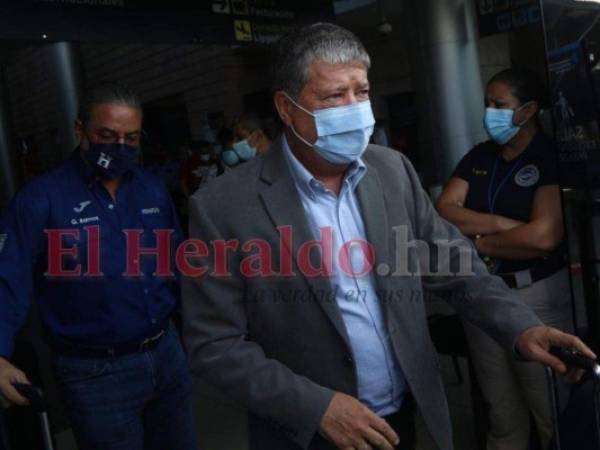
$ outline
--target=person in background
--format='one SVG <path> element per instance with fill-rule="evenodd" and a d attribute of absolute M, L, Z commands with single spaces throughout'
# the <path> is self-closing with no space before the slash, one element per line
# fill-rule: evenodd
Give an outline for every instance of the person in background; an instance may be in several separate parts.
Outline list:
<path fill-rule="evenodd" d="M 24 186 L 15 196 L 0 224 L 0 394 L 11 402 L 22 405 L 28 402 L 14 388 L 13 383 L 28 383 L 27 375 L 11 363 L 15 337 L 25 321 L 33 298 L 38 303 L 48 342 L 53 351 L 53 366 L 79 450 L 194 450 L 196 445 L 192 413 L 191 380 L 183 348 L 171 319 L 178 309 L 179 284 L 175 276 L 154 276 L 158 268 L 157 258 L 141 256 L 133 260 L 123 231 L 139 231 L 138 244 L 144 248 L 157 248 L 156 229 L 172 230 L 170 246 L 176 249 L 182 238 L 172 202 L 161 180 L 138 166 L 140 141 L 142 134 L 142 110 L 139 97 L 120 83 L 93 87 L 83 98 L 75 126 L 79 144 L 67 161 Z M 52 264 L 58 251 L 60 261 Z"/>
<path fill-rule="evenodd" d="M 271 141 L 264 130 L 261 120 L 257 117 L 253 115 L 245 115 L 236 122 L 233 127 L 233 139 L 230 147 L 224 147 L 225 149 L 222 156 L 224 163 L 231 167 L 236 166 L 253 158 L 258 154 L 262 154 L 266 153 L 271 145 Z"/>
<path fill-rule="evenodd" d="M 545 324 L 568 332 L 574 330 L 563 240 L 564 234 L 555 145 L 552 140 L 539 129 L 537 118 L 544 95 L 541 81 L 531 72 L 515 69 L 507 69 L 493 76 L 487 85 L 485 95 L 487 107 L 484 119 L 484 126 L 491 139 L 476 146 L 464 156 L 437 201 L 437 208 L 441 216 L 457 226 L 465 235 L 471 237 L 477 250 L 487 263 L 490 272 L 501 277 L 523 303 L 531 307 Z M 516 360 L 504 349 L 477 327 L 465 321 L 465 329 L 479 383 L 489 408 L 488 450 L 524 450 L 528 449 L 531 427 L 529 417 L 533 417 L 543 448 L 547 448 L 553 432 L 547 382 L 542 365 Z"/>
<path fill-rule="evenodd" d="M 172 196 L 176 195 L 178 188 L 178 181 L 181 164 L 174 153 L 159 141 L 157 141 L 152 145 L 151 150 L 146 159 L 145 169 L 162 180 L 165 185 Z"/>
<path fill-rule="evenodd" d="M 191 196 L 202 184 L 217 176 L 222 174 L 225 170 L 214 149 L 214 143 L 203 141 L 192 142 L 190 146 L 192 154 L 182 163 L 180 178 L 182 190 L 187 197 Z"/>

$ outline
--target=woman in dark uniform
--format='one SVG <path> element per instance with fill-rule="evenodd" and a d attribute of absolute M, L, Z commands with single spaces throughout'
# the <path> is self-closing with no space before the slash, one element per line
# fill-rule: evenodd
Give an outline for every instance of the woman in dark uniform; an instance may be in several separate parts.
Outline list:
<path fill-rule="evenodd" d="M 501 276 L 523 301 L 532 307 L 545 324 L 570 332 L 573 327 L 568 274 L 565 267 L 562 214 L 555 149 L 552 140 L 540 130 L 537 120 L 542 94 L 542 83 L 530 72 L 508 69 L 497 74 L 487 83 L 484 127 L 492 139 L 476 146 L 464 156 L 437 202 L 438 211 L 445 218 L 456 225 L 464 234 L 473 238 L 477 250 L 487 263 L 490 271 Z M 552 419 L 545 376 L 542 366 L 518 361 L 479 329 L 465 322 L 465 329 L 479 383 L 489 408 L 488 450 L 528 450 L 530 434 L 530 412 L 534 420 L 544 449 L 552 437 Z"/>

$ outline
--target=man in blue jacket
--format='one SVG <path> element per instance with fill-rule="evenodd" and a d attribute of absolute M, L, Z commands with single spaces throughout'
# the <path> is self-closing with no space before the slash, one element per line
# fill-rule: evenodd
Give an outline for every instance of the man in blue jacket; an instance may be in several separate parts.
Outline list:
<path fill-rule="evenodd" d="M 27 404 L 12 385 L 18 382 L 28 382 L 26 375 L 10 362 L 15 337 L 26 317 L 33 297 L 37 300 L 50 345 L 55 351 L 54 366 L 68 412 L 80 449 L 151 449 L 188 450 L 196 447 L 193 429 L 191 398 L 191 382 L 183 350 L 170 318 L 177 306 L 178 284 L 170 262 L 171 251 L 182 238 L 171 200 L 159 180 L 137 166 L 142 127 L 142 110 L 137 96 L 122 85 L 106 85 L 92 89 L 82 103 L 75 129 L 81 144 L 62 165 L 29 183 L 17 193 L 0 225 L 0 393 L 14 404 Z"/>

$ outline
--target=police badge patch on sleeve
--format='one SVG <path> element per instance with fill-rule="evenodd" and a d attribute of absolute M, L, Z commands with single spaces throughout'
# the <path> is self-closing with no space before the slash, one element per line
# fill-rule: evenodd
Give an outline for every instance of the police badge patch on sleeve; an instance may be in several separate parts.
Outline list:
<path fill-rule="evenodd" d="M 1 254 L 3 250 L 8 237 L 8 235 L 6 234 L 0 234 L 0 252 Z"/>
<path fill-rule="evenodd" d="M 539 180 L 540 175 L 539 170 L 536 165 L 530 164 L 520 169 L 515 176 L 514 180 L 517 185 L 521 187 L 529 187 L 535 185 Z"/>

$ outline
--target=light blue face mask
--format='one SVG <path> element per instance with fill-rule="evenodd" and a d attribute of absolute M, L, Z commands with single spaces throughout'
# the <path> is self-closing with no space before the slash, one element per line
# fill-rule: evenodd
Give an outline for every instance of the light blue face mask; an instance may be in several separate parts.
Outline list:
<path fill-rule="evenodd" d="M 246 161 L 255 157 L 257 152 L 255 147 L 250 146 L 250 145 L 246 139 L 233 144 L 233 149 L 240 159 L 242 161 Z"/>
<path fill-rule="evenodd" d="M 528 104 L 526 103 L 515 110 L 509 109 L 486 108 L 486 110 L 483 121 L 485 130 L 491 138 L 500 145 L 503 145 L 510 141 L 516 135 L 527 120 L 519 125 L 515 125 L 513 121 L 515 113 Z"/>
<path fill-rule="evenodd" d="M 240 163 L 240 161 L 239 157 L 236 152 L 232 149 L 228 149 L 224 151 L 223 150 L 222 156 L 221 156 L 224 163 L 228 166 L 232 167 Z"/>
<path fill-rule="evenodd" d="M 317 140 L 312 144 L 298 134 L 292 124 L 291 129 L 298 139 L 316 151 L 319 155 L 332 164 L 341 165 L 349 164 L 359 159 L 366 149 L 374 128 L 375 121 L 369 100 L 347 105 L 322 109 L 311 112 L 294 101 L 289 95 L 285 94 L 292 103 L 301 110 L 314 118 L 317 135 Z"/>

